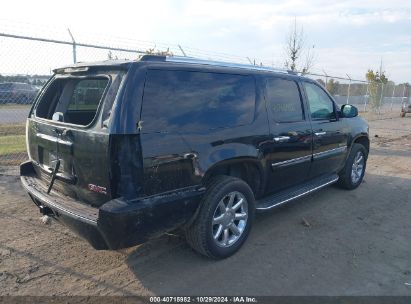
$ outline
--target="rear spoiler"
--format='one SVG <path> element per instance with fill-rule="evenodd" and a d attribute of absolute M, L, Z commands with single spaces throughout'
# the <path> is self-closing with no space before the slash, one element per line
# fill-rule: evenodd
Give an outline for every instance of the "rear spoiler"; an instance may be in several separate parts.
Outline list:
<path fill-rule="evenodd" d="M 56 74 L 66 74 L 83 73 L 98 69 L 100 70 L 102 69 L 111 70 L 115 69 L 116 70 L 121 69 L 119 70 L 124 70 L 128 69 L 132 61 L 120 60 L 116 61 L 106 61 L 98 62 L 82 63 L 71 66 L 67 66 L 55 69 L 52 71 Z"/>

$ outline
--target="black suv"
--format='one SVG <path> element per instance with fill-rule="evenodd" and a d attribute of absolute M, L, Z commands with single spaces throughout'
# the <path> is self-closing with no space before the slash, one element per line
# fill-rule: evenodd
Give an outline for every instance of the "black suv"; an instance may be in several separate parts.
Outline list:
<path fill-rule="evenodd" d="M 109 61 L 89 64 L 83 63 L 55 70 L 55 74 L 44 87 L 37 98 L 27 120 L 27 143 L 30 160 L 21 165 L 21 182 L 42 214 L 51 216 L 70 227 L 97 249 L 117 249 L 132 246 L 177 228 L 182 228 L 191 246 L 200 253 L 215 258 L 228 257 L 239 249 L 249 234 L 255 212 L 268 210 L 336 182 L 348 190 L 358 187 L 363 179 L 369 148 L 368 127 L 352 105 L 344 105 L 340 109 L 322 86 L 312 80 L 284 71 L 252 66 L 200 60 L 184 57 L 147 56 L 135 61 Z"/>

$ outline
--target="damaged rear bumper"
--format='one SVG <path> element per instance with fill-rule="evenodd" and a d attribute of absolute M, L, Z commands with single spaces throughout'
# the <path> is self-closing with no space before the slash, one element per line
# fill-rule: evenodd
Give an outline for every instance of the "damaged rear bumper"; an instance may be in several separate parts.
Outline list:
<path fill-rule="evenodd" d="M 70 197 L 65 196 L 53 191 L 47 195 L 46 185 L 36 175 L 31 161 L 23 163 L 20 167 L 20 175 L 22 184 L 35 204 L 39 207 L 41 212 L 51 216 L 67 226 L 90 243 L 96 249 L 117 249 L 129 247 L 142 243 L 151 238 L 155 237 L 184 225 L 194 214 L 205 189 L 198 187 L 192 187 L 160 195 L 131 200 L 115 199 L 109 201 L 98 208 L 87 205 Z"/>

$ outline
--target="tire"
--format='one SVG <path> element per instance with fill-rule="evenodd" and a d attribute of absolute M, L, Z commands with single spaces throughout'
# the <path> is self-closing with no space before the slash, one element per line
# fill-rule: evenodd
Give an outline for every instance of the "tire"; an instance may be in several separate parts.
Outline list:
<path fill-rule="evenodd" d="M 343 188 L 350 190 L 357 188 L 361 183 L 363 179 L 365 172 L 368 153 L 365 147 L 360 144 L 354 143 L 352 147 L 349 155 L 346 161 L 344 168 L 340 171 L 338 185 Z M 360 157 L 362 158 L 360 162 Z M 359 166 L 362 165 L 362 168 Z"/>
<path fill-rule="evenodd" d="M 253 193 L 248 184 L 238 178 L 227 176 L 218 176 L 210 181 L 196 217 L 190 226 L 186 228 L 185 232 L 187 241 L 193 249 L 201 254 L 211 258 L 218 259 L 226 258 L 232 255 L 239 250 L 247 238 L 252 225 L 255 212 L 255 201 Z M 236 211 L 232 208 L 227 209 L 230 205 L 230 200 L 232 207 L 237 207 Z M 237 230 L 233 229 L 233 225 L 237 226 Z"/>

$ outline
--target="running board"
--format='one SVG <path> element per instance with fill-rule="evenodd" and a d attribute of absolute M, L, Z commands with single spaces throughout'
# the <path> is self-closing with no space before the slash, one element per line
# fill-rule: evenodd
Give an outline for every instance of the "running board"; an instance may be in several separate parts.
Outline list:
<path fill-rule="evenodd" d="M 309 194 L 324 187 L 334 183 L 338 181 L 339 177 L 337 174 L 332 174 L 330 175 L 322 176 L 297 186 L 292 187 L 281 191 L 272 195 L 268 196 L 256 201 L 256 207 L 257 211 L 265 211 L 293 200 Z"/>

